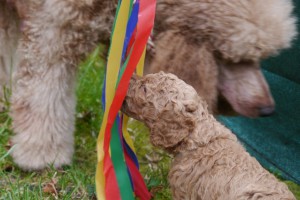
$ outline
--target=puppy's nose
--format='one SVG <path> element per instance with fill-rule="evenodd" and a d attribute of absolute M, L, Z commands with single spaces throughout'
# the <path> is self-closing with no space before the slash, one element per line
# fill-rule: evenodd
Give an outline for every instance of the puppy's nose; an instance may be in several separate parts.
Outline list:
<path fill-rule="evenodd" d="M 273 114 L 275 110 L 275 106 L 265 106 L 267 107 L 263 107 L 259 108 L 259 113 L 261 117 L 265 117 L 269 116 Z"/>

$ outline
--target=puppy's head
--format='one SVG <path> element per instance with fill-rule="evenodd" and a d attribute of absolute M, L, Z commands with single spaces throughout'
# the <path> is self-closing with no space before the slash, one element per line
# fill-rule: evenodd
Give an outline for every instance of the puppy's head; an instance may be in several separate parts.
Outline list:
<path fill-rule="evenodd" d="M 129 115 L 131 117 L 144 122 L 150 128 L 151 140 L 154 145 L 168 149 L 173 149 L 178 145 L 194 130 L 196 122 L 196 111 L 198 110 L 199 102 L 199 97 L 194 89 L 173 75 L 160 72 L 156 74 L 150 74 L 142 78 L 136 77 L 132 78 L 128 92 L 122 107 L 122 111 Z"/>

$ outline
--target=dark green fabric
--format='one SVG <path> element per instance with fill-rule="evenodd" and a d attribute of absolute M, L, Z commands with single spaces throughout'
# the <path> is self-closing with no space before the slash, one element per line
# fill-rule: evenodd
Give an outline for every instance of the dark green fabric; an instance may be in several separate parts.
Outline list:
<path fill-rule="evenodd" d="M 263 166 L 284 177 L 300 184 L 300 85 L 294 82 L 270 72 L 265 71 L 265 75 L 269 84 L 276 103 L 276 113 L 270 117 L 251 119 L 243 117 L 219 117 L 219 120 L 233 131 L 249 152 L 259 160 Z"/>

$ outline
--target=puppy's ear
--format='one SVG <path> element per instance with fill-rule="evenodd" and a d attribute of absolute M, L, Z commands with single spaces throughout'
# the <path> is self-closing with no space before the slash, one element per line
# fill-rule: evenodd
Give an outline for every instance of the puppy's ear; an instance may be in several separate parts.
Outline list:
<path fill-rule="evenodd" d="M 197 111 L 197 105 L 194 105 L 194 101 L 183 102 L 183 104 L 179 107 L 175 106 L 169 106 L 173 109 L 171 113 L 169 109 L 167 109 L 161 113 L 156 121 L 152 124 L 148 124 L 150 129 L 150 134 L 151 141 L 153 145 L 165 148 L 170 148 L 174 147 L 180 143 L 195 129 L 196 119 L 195 115 L 193 114 L 196 109 Z M 175 111 L 178 110 L 178 112 Z"/>

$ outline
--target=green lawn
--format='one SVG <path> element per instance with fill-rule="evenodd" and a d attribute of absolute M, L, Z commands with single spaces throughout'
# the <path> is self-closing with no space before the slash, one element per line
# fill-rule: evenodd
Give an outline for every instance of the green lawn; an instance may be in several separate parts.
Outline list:
<path fill-rule="evenodd" d="M 0 113 L 0 200 L 15 199 L 20 199 L 24 200 L 31 199 L 96 199 L 95 194 L 94 178 L 96 161 L 97 161 L 95 148 L 97 136 L 100 127 L 101 119 L 101 90 L 103 82 L 105 61 L 101 55 L 101 46 L 95 50 L 95 51 L 85 62 L 81 64 L 78 76 L 77 94 L 78 102 L 76 115 L 77 119 L 75 136 L 76 138 L 76 151 L 72 165 L 59 170 L 50 168 L 42 172 L 23 172 L 15 166 L 9 154 L 9 139 L 11 135 L 11 120 L 8 115 L 8 111 Z M 147 186 L 154 195 L 156 200 L 166 200 L 171 199 L 170 192 L 168 189 L 167 176 L 169 166 L 171 158 L 160 150 L 152 147 L 149 141 L 148 132 L 147 128 L 142 124 L 136 121 L 132 120 L 129 125 L 129 131 L 133 138 L 138 155 L 141 167 L 141 171 L 145 179 Z M 290 188 L 300 200 L 300 187 L 293 183 L 286 181 Z M 9 104 L 7 100 L 4 100 L 5 103 Z M 6 94 L 9 96 L 9 89 Z"/>

